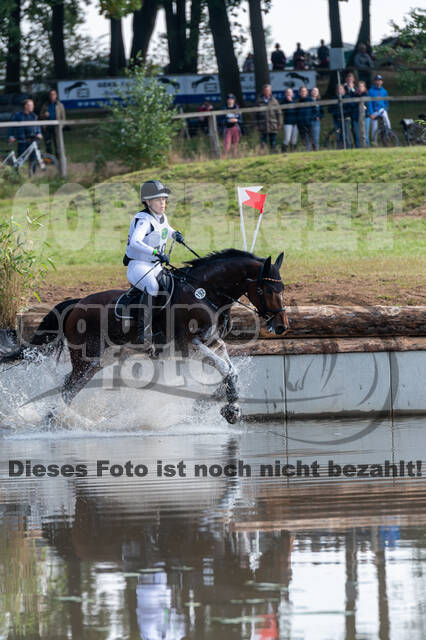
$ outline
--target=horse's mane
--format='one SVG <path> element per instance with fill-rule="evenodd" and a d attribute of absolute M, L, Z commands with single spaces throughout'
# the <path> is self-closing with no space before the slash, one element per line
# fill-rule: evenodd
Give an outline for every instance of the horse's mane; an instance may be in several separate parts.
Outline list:
<path fill-rule="evenodd" d="M 257 261 L 264 262 L 264 258 L 261 258 L 249 252 L 231 248 L 230 248 L 219 251 L 214 251 L 201 258 L 196 258 L 189 261 L 185 261 L 185 265 L 189 265 L 185 268 L 193 268 L 213 265 L 220 261 L 226 261 L 230 259 L 245 259 L 250 258 Z"/>

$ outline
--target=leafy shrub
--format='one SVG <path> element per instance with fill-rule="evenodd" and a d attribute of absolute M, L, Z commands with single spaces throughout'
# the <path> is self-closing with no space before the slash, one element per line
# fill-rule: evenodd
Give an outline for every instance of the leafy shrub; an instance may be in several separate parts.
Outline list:
<path fill-rule="evenodd" d="M 119 98 L 123 101 L 116 100 L 111 104 L 109 122 L 101 127 L 106 145 L 114 151 L 115 156 L 133 170 L 165 163 L 174 137 L 180 127 L 172 118 L 177 113 L 173 105 L 173 97 L 167 93 L 166 87 L 154 77 L 148 75 L 148 68 L 142 64 L 134 64 L 126 73 L 130 81 L 125 90 L 117 91 Z"/>
<path fill-rule="evenodd" d="M 42 252 L 36 252 L 26 237 L 25 230 L 11 216 L 8 220 L 0 221 L 0 327 L 10 328 L 15 326 L 17 314 L 27 303 L 32 294 L 40 301 L 36 288 L 38 282 L 47 273 L 49 263 L 54 269 L 54 264 L 50 258 L 43 260 Z M 32 220 L 27 211 L 27 222 L 29 230 L 42 226 L 38 218 Z"/>

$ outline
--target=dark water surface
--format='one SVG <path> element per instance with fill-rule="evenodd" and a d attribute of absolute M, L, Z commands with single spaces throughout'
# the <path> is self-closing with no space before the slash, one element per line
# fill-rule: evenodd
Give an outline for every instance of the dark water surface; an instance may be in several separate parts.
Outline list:
<path fill-rule="evenodd" d="M 425 420 L 384 421 L 360 438 L 349 439 L 369 426 L 362 422 L 297 422 L 290 424 L 254 424 L 233 428 L 203 424 L 203 434 L 187 425 L 167 433 L 144 435 L 87 434 L 71 432 L 51 434 L 5 431 L 0 441 L 0 640 L 16 638 L 117 640 L 122 639 L 268 639 L 309 640 L 366 639 L 425 640 L 426 631 L 426 465 L 418 466 L 416 460 L 426 460 Z M 9 477 L 9 460 L 30 461 L 30 473 L 35 465 L 86 465 L 87 477 Z M 122 466 L 128 461 L 147 467 L 144 477 L 96 475 L 98 459 Z M 289 473 L 299 465 L 301 477 L 260 476 L 261 464 L 267 474 L 286 465 Z M 386 460 L 398 477 L 354 477 L 353 473 L 379 473 Z M 175 465 L 176 477 L 157 475 L 157 461 Z M 209 472 L 218 477 L 194 477 L 194 464 L 205 464 Z M 244 474 L 250 465 L 251 477 L 224 477 L 224 467 L 230 473 L 239 466 Z M 333 473 L 347 464 L 349 477 L 327 475 L 330 459 Z M 178 478 L 178 462 L 183 476 Z"/>

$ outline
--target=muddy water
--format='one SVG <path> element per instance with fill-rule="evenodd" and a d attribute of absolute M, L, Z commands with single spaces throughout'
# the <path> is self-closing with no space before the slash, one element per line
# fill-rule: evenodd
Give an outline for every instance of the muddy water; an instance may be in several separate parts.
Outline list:
<path fill-rule="evenodd" d="M 0 441 L 0 638 L 87 639 L 263 639 L 322 640 L 372 638 L 403 640 L 426 638 L 426 465 L 419 466 L 416 461 L 426 460 L 425 421 L 316 422 L 249 424 L 233 428 L 213 420 L 173 425 L 160 433 L 118 434 L 72 430 L 53 433 L 30 429 L 4 429 Z M 386 465 L 392 477 L 383 477 Z"/>

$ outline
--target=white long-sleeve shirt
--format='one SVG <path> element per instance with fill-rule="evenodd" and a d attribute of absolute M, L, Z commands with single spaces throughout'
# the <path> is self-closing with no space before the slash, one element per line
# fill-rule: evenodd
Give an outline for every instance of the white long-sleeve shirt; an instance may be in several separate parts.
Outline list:
<path fill-rule="evenodd" d="M 145 210 L 135 215 L 130 224 L 127 248 L 126 253 L 128 257 L 139 261 L 148 262 L 155 262 L 155 253 L 162 253 L 165 251 L 168 238 L 171 237 L 175 230 L 169 224 L 166 215 L 158 216 Z"/>

